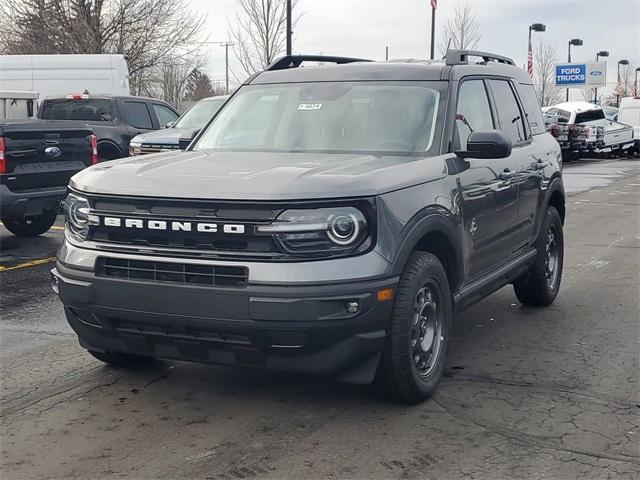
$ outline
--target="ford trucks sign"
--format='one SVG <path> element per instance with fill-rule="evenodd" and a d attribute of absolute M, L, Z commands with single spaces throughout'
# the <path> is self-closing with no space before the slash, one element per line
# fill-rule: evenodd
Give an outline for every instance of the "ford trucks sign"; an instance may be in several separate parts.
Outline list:
<path fill-rule="evenodd" d="M 555 85 L 559 87 L 582 87 L 586 88 L 601 87 L 606 86 L 606 62 L 591 62 L 589 63 L 573 63 L 559 64 L 555 66 Z"/>

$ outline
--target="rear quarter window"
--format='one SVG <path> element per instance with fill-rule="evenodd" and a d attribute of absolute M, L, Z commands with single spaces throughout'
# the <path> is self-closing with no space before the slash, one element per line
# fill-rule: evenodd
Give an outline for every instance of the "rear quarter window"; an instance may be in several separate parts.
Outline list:
<path fill-rule="evenodd" d="M 543 116 L 533 86 L 525 84 L 518 84 L 517 89 L 525 111 L 525 115 L 533 135 L 544 133 L 546 132 Z"/>

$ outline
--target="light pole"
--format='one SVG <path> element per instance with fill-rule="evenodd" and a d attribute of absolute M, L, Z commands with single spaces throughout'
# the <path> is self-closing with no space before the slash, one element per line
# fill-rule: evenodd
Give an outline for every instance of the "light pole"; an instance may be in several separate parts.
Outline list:
<path fill-rule="evenodd" d="M 292 56 L 292 17 L 291 19 L 292 13 L 292 0 L 287 0 L 286 5 L 286 56 Z"/>
<path fill-rule="evenodd" d="M 575 38 L 577 39 L 573 39 L 569 40 L 568 45 L 568 63 L 571 63 L 571 47 L 574 46 L 582 46 L 583 44 L 583 40 L 579 39 Z M 566 100 L 568 103 L 569 99 L 569 88 L 567 88 L 566 91 Z"/>
<path fill-rule="evenodd" d="M 533 63 L 532 42 L 532 31 L 538 32 L 542 32 L 546 31 L 546 25 L 539 23 L 534 23 L 529 26 L 528 41 L 528 47 L 527 68 L 528 72 L 531 77 L 533 74 Z"/>
<path fill-rule="evenodd" d="M 624 59 L 617 61 L 617 73 L 616 94 L 616 106 L 619 107 L 621 94 L 621 87 L 622 89 L 620 74 L 620 65 L 629 65 L 629 61 L 625 59 Z"/>
<path fill-rule="evenodd" d="M 600 57 L 608 57 L 610 52 L 606 51 L 598 51 L 596 55 L 596 62 L 598 62 Z M 594 89 L 594 104 L 598 104 L 598 90 L 596 86 Z M 606 83 L 606 77 L 605 79 L 605 85 Z"/>

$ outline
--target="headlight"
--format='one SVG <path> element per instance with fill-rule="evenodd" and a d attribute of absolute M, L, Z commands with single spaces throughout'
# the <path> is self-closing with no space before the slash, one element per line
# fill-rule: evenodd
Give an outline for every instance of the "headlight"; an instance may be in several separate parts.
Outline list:
<path fill-rule="evenodd" d="M 84 241 L 88 233 L 89 225 L 97 223 L 98 217 L 90 213 L 90 205 L 87 199 L 75 194 L 69 194 L 63 202 L 66 219 L 66 230 L 76 239 L 80 241 Z"/>
<path fill-rule="evenodd" d="M 280 214 L 274 223 L 257 227 L 258 233 L 272 234 L 286 253 L 327 254 L 342 253 L 356 251 L 363 247 L 370 238 L 368 224 L 365 216 L 359 209 L 352 207 L 335 207 L 304 210 L 287 210 Z"/>
<path fill-rule="evenodd" d="M 141 153 L 141 143 L 131 142 L 130 141 L 129 148 L 129 155 L 132 156 L 140 155 Z"/>

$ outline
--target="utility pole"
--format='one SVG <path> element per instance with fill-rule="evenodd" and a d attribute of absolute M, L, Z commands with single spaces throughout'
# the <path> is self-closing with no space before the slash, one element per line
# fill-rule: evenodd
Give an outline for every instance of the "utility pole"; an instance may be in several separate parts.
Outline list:
<path fill-rule="evenodd" d="M 286 3 L 286 55 L 288 56 L 292 55 L 292 0 L 287 0 Z"/>
<path fill-rule="evenodd" d="M 385 48 L 385 61 L 388 61 L 389 57 L 389 48 L 387 45 Z"/>
<path fill-rule="evenodd" d="M 201 42 L 204 44 L 213 44 L 223 46 L 225 49 L 225 93 L 229 95 L 229 47 L 235 46 L 233 42 L 226 41 L 222 42 L 210 41 L 205 42 Z"/>

